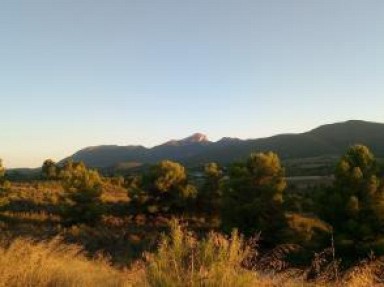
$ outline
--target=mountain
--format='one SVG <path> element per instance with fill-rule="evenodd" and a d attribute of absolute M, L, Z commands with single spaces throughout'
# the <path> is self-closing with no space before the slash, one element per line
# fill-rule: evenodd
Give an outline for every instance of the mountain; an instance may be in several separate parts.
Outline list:
<path fill-rule="evenodd" d="M 221 163 L 226 163 L 244 159 L 252 152 L 271 151 L 277 152 L 283 160 L 308 158 L 313 157 L 331 157 L 340 156 L 352 144 L 364 144 L 370 147 L 377 157 L 384 157 L 384 124 L 354 120 L 345 122 L 324 125 L 304 133 L 294 134 L 283 134 L 265 138 L 244 140 L 233 138 L 224 138 L 216 142 L 210 142 L 205 134 L 198 133 L 181 140 L 171 140 L 161 145 L 150 148 L 139 146 L 103 146 L 89 147 L 79 151 L 70 157 L 77 161 L 83 161 L 89 166 L 99 168 L 107 168 L 115 166 L 137 166 L 154 163 L 161 160 L 166 159 L 178 161 L 190 166 L 194 166 L 213 161 Z"/>
<path fill-rule="evenodd" d="M 130 162 L 143 161 L 147 153 L 148 149 L 142 146 L 126 146 L 106 145 L 102 146 L 88 147 L 84 149 L 77 152 L 69 157 L 76 161 L 83 161 L 87 166 L 100 168 L 113 166 L 121 162 Z M 65 158 L 62 162 L 66 160 Z"/>

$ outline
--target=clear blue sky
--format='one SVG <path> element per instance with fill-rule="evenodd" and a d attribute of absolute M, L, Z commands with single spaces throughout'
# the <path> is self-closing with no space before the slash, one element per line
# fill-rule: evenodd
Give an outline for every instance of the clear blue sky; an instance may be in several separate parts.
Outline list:
<path fill-rule="evenodd" d="M 1 119 L 0 156 L 8 167 L 39 167 L 46 158 L 58 160 L 86 146 L 104 144 L 141 144 L 152 146 L 172 138 L 183 138 L 194 132 L 203 132 L 213 140 L 226 136 L 245 138 L 263 137 L 283 132 L 301 132 L 321 124 L 352 119 L 360 119 L 384 122 L 384 0 L 178 0 L 32 0 L 0 0 L 0 71 Z"/>

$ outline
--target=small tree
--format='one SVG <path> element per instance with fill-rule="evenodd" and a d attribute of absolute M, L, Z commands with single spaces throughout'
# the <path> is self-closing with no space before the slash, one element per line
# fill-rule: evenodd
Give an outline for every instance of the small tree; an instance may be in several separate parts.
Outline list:
<path fill-rule="evenodd" d="M 3 165 L 2 159 L 0 159 L 0 181 L 2 181 L 5 175 L 5 169 Z"/>
<path fill-rule="evenodd" d="M 63 180 L 63 185 L 65 192 L 65 203 L 63 207 L 63 217 L 66 223 L 70 224 L 83 223 L 92 225 L 98 222 L 101 218 L 103 211 L 101 200 L 102 190 L 102 180 L 98 172 L 94 170 L 88 170 L 84 164 L 76 164 L 75 168 L 71 169 L 71 173 L 66 173 L 66 176 Z"/>
<path fill-rule="evenodd" d="M 45 160 L 42 166 L 42 175 L 44 179 L 57 179 L 59 171 L 59 169 L 54 161 L 50 159 L 46 159 L 48 160 Z"/>
<path fill-rule="evenodd" d="M 147 208 L 147 211 L 152 213 L 161 212 L 179 212 L 184 211 L 188 204 L 189 200 L 196 197 L 197 191 L 193 185 L 189 184 L 185 168 L 181 164 L 166 160 L 151 167 L 148 173 L 143 176 L 141 186 L 141 195 L 142 201 Z"/>
<path fill-rule="evenodd" d="M 204 182 L 201 188 L 201 192 L 199 193 L 198 200 L 198 209 L 209 215 L 218 215 L 220 207 L 221 193 L 222 182 L 223 176 L 223 172 L 217 163 L 209 163 L 204 166 Z"/>
<path fill-rule="evenodd" d="M 251 154 L 246 163 L 236 165 L 230 170 L 228 186 L 224 189 L 222 210 L 223 226 L 225 230 L 229 231 L 235 228 L 239 228 L 240 232 L 251 235 L 261 231 L 265 242 L 273 244 L 281 240 L 280 232 L 286 225 L 284 214 L 282 206 L 283 200 L 283 192 L 286 186 L 284 174 L 284 170 L 281 165 L 278 156 L 274 152 Z"/>
<path fill-rule="evenodd" d="M 10 188 L 10 182 L 6 180 L 5 179 L 5 169 L 2 162 L 2 159 L 0 159 L 0 186 L 2 190 L 6 190 Z"/>

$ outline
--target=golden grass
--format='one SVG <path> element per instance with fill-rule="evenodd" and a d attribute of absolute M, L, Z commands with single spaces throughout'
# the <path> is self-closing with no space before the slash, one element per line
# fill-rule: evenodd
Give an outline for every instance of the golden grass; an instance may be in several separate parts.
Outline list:
<path fill-rule="evenodd" d="M 292 270 L 281 273 L 276 273 L 264 271 L 250 271 L 243 268 L 241 263 L 248 254 L 248 249 L 241 237 L 234 233 L 228 238 L 212 233 L 207 238 L 198 241 L 188 232 L 182 230 L 179 225 L 174 225 L 170 236 L 165 236 L 154 254 L 148 255 L 145 263 L 137 264 L 128 270 L 120 270 L 111 266 L 108 261 L 101 257 L 97 259 L 90 259 L 84 256 L 80 246 L 64 244 L 59 238 L 49 241 L 35 242 L 28 239 L 16 239 L 8 247 L 0 247 L 0 287 L 17 287 L 34 286 L 38 287 L 65 286 L 83 286 L 87 287 L 110 286 L 163 287 L 216 287 L 236 286 L 253 287 L 304 287 L 341 286 L 361 287 L 384 286 L 379 283 L 384 263 L 380 261 L 374 261 L 354 267 L 343 275 L 338 281 L 322 282 L 318 281 L 308 282 L 304 280 L 300 271 L 296 272 Z"/>
<path fill-rule="evenodd" d="M 155 254 L 148 255 L 145 267 L 145 286 L 161 287 L 165 286 L 174 287 L 191 287 L 195 286 L 204 287 L 236 287 L 240 286 L 249 287 L 322 287 L 330 286 L 347 287 L 363 287 L 384 286 L 384 262 L 380 259 L 360 264 L 336 277 L 334 268 L 328 268 L 323 272 L 331 274 L 321 274 L 317 279 L 306 281 L 306 270 L 290 269 L 280 272 L 264 269 L 260 266 L 255 266 L 255 271 L 246 270 L 243 266 L 244 261 L 250 254 L 250 249 L 241 237 L 234 231 L 229 238 L 216 233 L 211 233 L 205 238 L 199 240 L 191 233 L 182 229 L 177 222 L 173 222 L 170 235 L 164 236 Z M 334 266 L 336 262 L 329 262 L 329 266 Z"/>
<path fill-rule="evenodd" d="M 16 219 L 20 221 L 27 220 L 37 222 L 52 222 L 59 223 L 61 219 L 60 216 L 52 214 L 49 213 L 44 211 L 32 212 L 19 212 L 3 211 L 5 212 L 0 212 L 0 215 L 2 215 L 8 218 L 12 218 Z"/>
<path fill-rule="evenodd" d="M 0 286 L 9 287 L 18 286 L 22 287 L 31 286 L 87 286 L 91 287 L 96 286 L 132 286 L 135 282 L 135 278 L 139 279 L 139 276 L 132 276 L 132 273 L 117 270 L 110 266 L 108 262 L 104 259 L 90 260 L 83 255 L 80 247 L 73 245 L 67 245 L 62 243 L 57 239 L 47 242 L 42 242 L 38 243 L 25 239 L 16 239 L 7 248 L 0 248 Z"/>
<path fill-rule="evenodd" d="M 44 204 L 48 203 L 57 204 L 64 191 L 62 186 L 59 181 L 37 181 L 30 183 L 11 183 L 9 189 L 0 196 L 9 200 L 9 201 L 16 200 L 27 200 L 36 204 Z M 122 202 L 129 202 L 128 191 L 123 187 L 112 184 L 108 182 L 103 182 L 103 188 L 102 201 L 111 203 Z"/>
<path fill-rule="evenodd" d="M 157 287 L 168 286 L 172 286 L 176 287 L 180 286 L 220 286 L 224 287 L 237 286 L 256 286 L 257 278 L 257 274 L 241 268 L 241 264 L 248 254 L 248 250 L 240 236 L 235 231 L 229 239 L 214 233 L 209 234 L 207 238 L 199 241 L 191 234 L 181 229 L 177 222 L 173 222 L 170 237 L 164 236 L 156 253 L 147 257 L 148 262 L 146 272 L 146 278 L 149 286 Z"/>
<path fill-rule="evenodd" d="M 128 193 L 126 189 L 122 187 L 108 183 L 104 183 L 103 186 L 103 192 L 101 198 L 103 202 L 107 203 L 111 203 L 124 202 L 126 203 L 130 201 L 130 198 L 128 197 Z"/>

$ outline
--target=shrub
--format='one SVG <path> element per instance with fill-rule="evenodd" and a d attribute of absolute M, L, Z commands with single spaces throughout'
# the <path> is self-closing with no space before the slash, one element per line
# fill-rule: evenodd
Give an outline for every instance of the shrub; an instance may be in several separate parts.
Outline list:
<path fill-rule="evenodd" d="M 151 213 L 171 213 L 175 214 L 185 212 L 192 204 L 197 195 L 197 190 L 195 186 L 191 184 L 188 178 L 186 170 L 184 166 L 178 163 L 167 160 L 164 160 L 153 166 L 143 176 L 141 180 L 137 179 L 131 181 L 129 189 L 134 191 L 132 195 L 134 200 L 137 204 L 139 206 L 145 207 L 145 211 Z"/>
<path fill-rule="evenodd" d="M 9 191 L 12 185 L 10 181 L 6 180 L 2 183 L 2 185 L 0 189 L 4 191 Z"/>
<path fill-rule="evenodd" d="M 82 165 L 78 165 L 74 171 L 63 180 L 63 186 L 65 193 L 65 203 L 62 207 L 62 214 L 63 218 L 67 224 L 85 223 L 86 224 L 94 225 L 100 220 L 103 213 L 103 207 L 101 201 L 102 189 L 103 187 L 101 178 L 97 171 L 85 169 L 87 168 Z"/>

